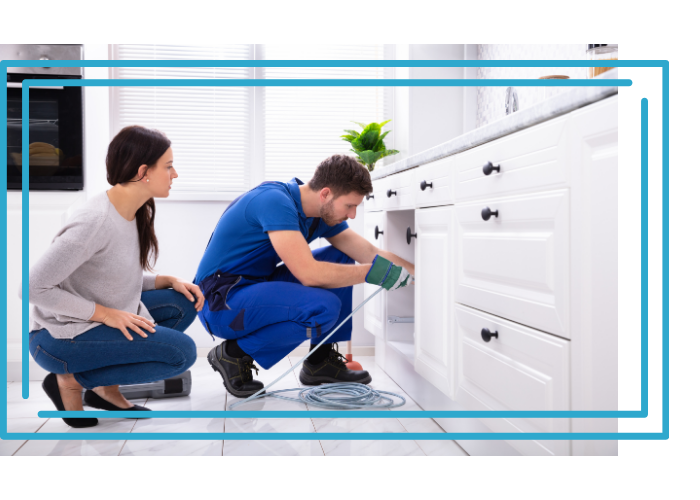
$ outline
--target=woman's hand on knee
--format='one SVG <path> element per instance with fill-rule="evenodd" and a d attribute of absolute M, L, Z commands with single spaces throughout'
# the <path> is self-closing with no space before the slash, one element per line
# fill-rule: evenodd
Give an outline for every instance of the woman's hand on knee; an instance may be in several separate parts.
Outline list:
<path fill-rule="evenodd" d="M 189 300 L 194 303 L 196 311 L 201 311 L 205 299 L 199 287 L 193 283 L 177 278 L 173 277 L 171 283 L 172 289 L 181 293 Z"/>
<path fill-rule="evenodd" d="M 128 330 L 129 329 L 147 339 L 147 334 L 141 328 L 149 331 L 155 333 L 155 323 L 145 318 L 132 313 L 115 309 L 106 308 L 106 314 L 100 322 L 110 327 L 120 330 L 129 341 L 134 340 Z"/>

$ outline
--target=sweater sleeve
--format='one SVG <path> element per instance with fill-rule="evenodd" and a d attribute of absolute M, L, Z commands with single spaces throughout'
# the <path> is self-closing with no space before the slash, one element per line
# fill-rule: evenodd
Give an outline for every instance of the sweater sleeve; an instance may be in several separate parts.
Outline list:
<path fill-rule="evenodd" d="M 56 236 L 47 250 L 34 266 L 30 269 L 28 287 L 29 302 L 49 311 L 87 321 L 94 315 L 95 303 L 62 289 L 59 285 L 103 246 L 100 238 L 96 236 L 104 222 L 104 218 L 93 214 L 86 214 L 68 223 Z"/>
<path fill-rule="evenodd" d="M 142 291 L 147 291 L 154 290 L 155 288 L 156 279 L 157 275 L 149 274 L 145 273 L 143 274 Z"/>

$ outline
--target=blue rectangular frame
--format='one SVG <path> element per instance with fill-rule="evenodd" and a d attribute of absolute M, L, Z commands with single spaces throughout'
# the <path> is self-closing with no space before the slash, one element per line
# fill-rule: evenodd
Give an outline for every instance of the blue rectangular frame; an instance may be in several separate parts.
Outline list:
<path fill-rule="evenodd" d="M 26 80 L 23 84 L 23 256 L 26 264 L 28 244 L 28 132 L 27 123 L 29 87 L 58 85 L 83 86 L 160 86 L 482 86 L 631 86 L 631 80 L 522 80 L 513 79 L 493 80 L 413 80 L 409 79 L 371 80 L 244 80 L 125 80 Z M 442 439 L 521 440 L 584 439 L 609 440 L 668 439 L 668 192 L 668 61 L 610 61 L 600 67 L 661 67 L 663 75 L 663 340 L 662 348 L 663 376 L 663 427 L 661 433 L 402 433 L 396 435 L 380 433 L 344 433 L 322 434 L 329 439 Z M 391 411 L 392 417 L 420 418 L 512 417 L 586 418 L 646 418 L 648 414 L 648 272 L 648 100 L 643 98 L 641 103 L 642 131 L 642 408 L 638 411 Z M 469 67 L 590 67 L 590 61 L 293 61 L 147 61 L 0 61 L 0 76 L 5 75 L 8 65 L 28 67 L 233 67 Z M 244 439 L 260 440 L 319 439 L 317 433 L 99 433 L 70 434 L 71 439 L 153 439 Z M 347 412 L 339 411 L 237 411 L 236 418 L 388 418 L 386 413 L 373 411 Z M 151 416 L 165 418 L 235 418 L 230 411 L 154 411 Z M 6 403 L 0 411 L 0 420 L 6 421 L 0 432 L 0 438 L 29 439 L 67 439 L 65 434 L 6 433 L 7 409 Z M 102 416 L 101 412 L 73 412 L 39 411 L 39 417 Z M 23 337 L 23 398 L 28 398 L 28 348 Z M 0 248 L 7 262 L 6 216 L 0 226 L 2 237 Z M 23 292 L 23 329 L 28 330 L 28 303 L 26 288 Z M 6 177 L 0 176 L 0 196 L 5 197 L 4 208 L 7 202 Z M 0 96 L 0 115 L 6 120 L 6 93 Z M 0 395 L 6 401 L 6 372 L 2 371 Z M 0 151 L 5 150 L 7 129 L 5 125 L 0 132 Z M 4 300 L 4 326 L 7 318 L 6 286 L 0 293 L 0 300 Z M 6 331 L 0 348 L 0 357 L 7 359 Z M 0 155 L 0 172 L 6 171 L 6 155 Z M 109 418 L 128 417 L 128 413 L 113 412 Z M 23 282 L 28 280 L 28 265 L 23 265 Z M 0 275 L 6 277 L 4 266 Z"/>

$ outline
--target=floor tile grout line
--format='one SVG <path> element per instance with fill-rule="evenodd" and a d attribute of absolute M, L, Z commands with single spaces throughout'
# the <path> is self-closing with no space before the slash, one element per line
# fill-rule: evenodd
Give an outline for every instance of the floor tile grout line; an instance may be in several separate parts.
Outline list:
<path fill-rule="evenodd" d="M 15 456 L 17 452 L 18 452 L 22 449 L 24 445 L 29 442 L 29 440 L 25 440 L 25 442 L 20 445 L 20 447 L 10 456 Z M 34 433 L 38 433 L 39 430 L 47 423 L 49 419 L 45 419 L 41 424 L 34 432 Z"/>
<path fill-rule="evenodd" d="M 292 374 L 293 374 L 297 384 L 297 386 L 301 388 L 301 384 L 299 380 L 295 370 L 292 370 Z M 321 449 L 324 457 L 327 456 L 321 440 L 319 438 L 318 442 Z M 314 430 L 314 433 L 318 433 L 314 422 L 312 418 L 309 419 Z M 294 365 L 289 355 L 286 356 L 291 368 Z M 304 403 L 307 411 L 310 411 L 308 404 Z"/>
<path fill-rule="evenodd" d="M 122 453 L 124 448 L 128 441 L 129 440 L 124 440 L 124 441 L 117 455 L 117 456 L 121 456 L 121 452 Z M 138 419 L 134 419 L 133 425 L 132 426 L 128 433 L 133 433 L 133 431 L 138 421 Z M 147 397 L 145 401 L 144 402 L 144 406 L 146 406 L 151 398 Z"/>

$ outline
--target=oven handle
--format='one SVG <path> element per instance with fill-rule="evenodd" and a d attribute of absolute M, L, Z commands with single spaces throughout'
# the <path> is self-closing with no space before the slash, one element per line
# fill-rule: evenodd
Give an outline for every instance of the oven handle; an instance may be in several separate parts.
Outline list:
<path fill-rule="evenodd" d="M 57 89 L 61 90 L 65 88 L 62 86 L 40 86 L 42 87 L 36 86 L 38 87 L 31 87 L 29 88 L 40 89 Z M 17 88 L 21 89 L 22 87 L 22 83 L 18 82 L 7 82 L 7 87 L 10 88 Z"/>

